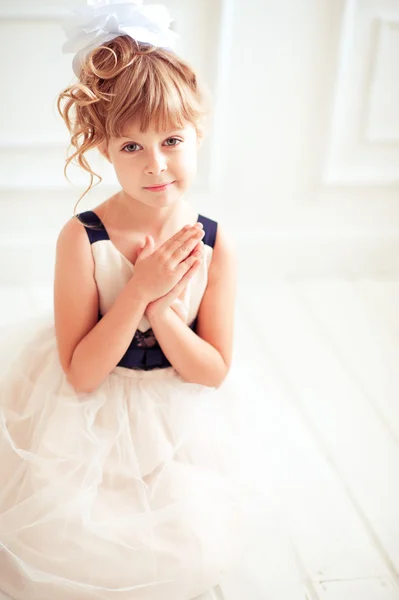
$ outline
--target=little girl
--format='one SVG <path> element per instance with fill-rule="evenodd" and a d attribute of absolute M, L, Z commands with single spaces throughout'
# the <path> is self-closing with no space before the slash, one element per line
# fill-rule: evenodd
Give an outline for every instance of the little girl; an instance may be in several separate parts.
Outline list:
<path fill-rule="evenodd" d="M 60 93 L 58 106 L 72 137 L 73 158 L 94 178 L 84 153 L 95 148 L 113 165 L 121 190 L 94 209 L 74 215 L 61 230 L 57 241 L 54 294 L 54 318 L 32 336 L 0 384 L 0 596 L 17 600 L 184 600 L 221 598 L 219 584 L 240 545 L 242 507 L 240 486 L 234 482 L 230 437 L 218 407 L 218 390 L 231 366 L 236 264 L 229 238 L 215 221 L 195 212 L 185 198 L 197 166 L 197 151 L 201 141 L 205 101 L 194 70 L 173 52 L 173 35 L 163 6 L 141 6 L 140 1 L 116 4 L 93 1 L 65 27 L 69 40 L 64 48 L 75 52 L 73 65 L 79 80 Z"/>

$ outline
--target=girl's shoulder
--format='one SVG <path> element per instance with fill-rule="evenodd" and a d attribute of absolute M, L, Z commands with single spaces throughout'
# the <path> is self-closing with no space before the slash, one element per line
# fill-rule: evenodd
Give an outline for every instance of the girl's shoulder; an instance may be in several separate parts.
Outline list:
<path fill-rule="evenodd" d="M 204 243 L 212 248 L 211 252 L 212 258 L 210 262 L 208 275 L 210 280 L 217 279 L 221 280 L 221 273 L 224 271 L 234 272 L 237 267 L 237 248 L 235 235 L 231 228 L 223 222 L 211 217 L 208 212 L 207 216 L 203 215 L 199 215 L 199 220 L 203 221 L 205 233 L 203 240 Z"/>
<path fill-rule="evenodd" d="M 216 251 L 221 250 L 221 251 L 225 250 L 234 253 L 236 246 L 234 233 L 229 225 L 218 219 L 213 215 L 208 213 L 206 214 L 199 214 L 198 219 L 203 222 L 205 233 L 206 233 L 204 243 L 209 243 Z"/>
<path fill-rule="evenodd" d="M 73 215 L 63 225 L 58 235 L 57 242 L 57 250 L 63 249 L 74 248 L 77 252 L 87 250 L 87 233 L 86 235 L 84 224 L 77 215 Z"/>
<path fill-rule="evenodd" d="M 222 269 L 226 263 L 232 263 L 236 262 L 237 256 L 237 250 L 236 239 L 234 233 L 229 226 L 224 223 L 214 221 L 216 224 L 215 238 L 213 248 L 213 264 L 218 263 Z"/>
<path fill-rule="evenodd" d="M 88 237 L 84 227 L 74 215 L 64 224 L 60 231 L 56 242 L 55 255 L 55 276 L 56 280 L 72 281 L 79 277 L 86 280 L 92 280 L 94 269 L 94 261 Z"/>

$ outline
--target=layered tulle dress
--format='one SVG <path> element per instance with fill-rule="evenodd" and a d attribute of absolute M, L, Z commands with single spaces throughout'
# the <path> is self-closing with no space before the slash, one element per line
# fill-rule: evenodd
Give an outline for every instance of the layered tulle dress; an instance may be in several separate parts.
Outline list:
<path fill-rule="evenodd" d="M 222 576 L 231 566 L 240 548 L 245 524 L 244 491 L 237 478 L 233 435 L 226 422 L 218 389 L 185 382 L 167 360 L 156 340 L 147 319 L 143 317 L 132 342 L 119 363 L 104 381 L 92 393 L 79 393 L 68 383 L 59 362 L 53 320 L 50 314 L 25 338 L 22 347 L 1 380 L 0 391 L 0 596 L 20 600 L 189 600 L 198 597 L 212 599 Z M 105 228 L 94 212 L 88 211 L 79 216 L 86 224 L 95 263 L 95 275 L 99 296 L 99 319 L 105 314 L 133 273 L 134 267 L 111 242 Z M 184 302 L 187 312 L 187 324 L 195 330 L 196 316 L 205 290 L 217 227 L 215 221 L 199 215 L 205 230 L 203 264 L 189 284 Z"/>

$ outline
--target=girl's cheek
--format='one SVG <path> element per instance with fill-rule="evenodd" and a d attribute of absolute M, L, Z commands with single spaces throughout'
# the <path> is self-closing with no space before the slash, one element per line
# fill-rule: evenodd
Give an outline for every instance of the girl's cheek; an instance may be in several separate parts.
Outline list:
<path fill-rule="evenodd" d="M 197 171 L 197 157 L 195 156 L 196 157 L 191 157 L 187 160 L 186 164 L 186 168 L 187 172 L 191 175 L 195 175 Z"/>

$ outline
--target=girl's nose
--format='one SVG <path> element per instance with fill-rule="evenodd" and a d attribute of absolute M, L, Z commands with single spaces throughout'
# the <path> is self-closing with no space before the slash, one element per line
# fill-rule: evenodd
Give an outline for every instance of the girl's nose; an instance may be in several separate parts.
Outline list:
<path fill-rule="evenodd" d="M 166 160 L 162 152 L 157 151 L 153 151 L 148 153 L 146 166 L 144 171 L 148 174 L 157 175 L 162 172 L 166 170 L 167 166 L 166 164 Z"/>

